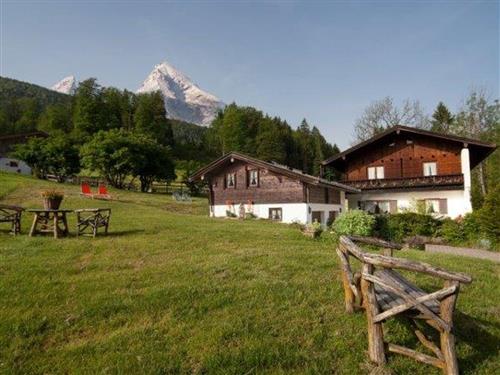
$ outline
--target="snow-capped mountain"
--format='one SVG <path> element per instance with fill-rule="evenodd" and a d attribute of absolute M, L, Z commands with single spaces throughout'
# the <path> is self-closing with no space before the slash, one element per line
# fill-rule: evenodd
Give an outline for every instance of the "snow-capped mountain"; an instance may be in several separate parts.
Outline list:
<path fill-rule="evenodd" d="M 145 93 L 159 91 L 163 94 L 167 116 L 169 118 L 180 120 L 187 122 L 205 126 L 209 125 L 215 117 L 219 109 L 225 106 L 218 98 L 200 88 L 187 76 L 165 61 L 155 67 L 137 91 L 137 93 Z"/>
<path fill-rule="evenodd" d="M 62 93 L 70 95 L 73 95 L 75 92 L 77 87 L 76 78 L 72 75 L 67 77 L 66 77 L 51 87 L 52 90 Z"/>

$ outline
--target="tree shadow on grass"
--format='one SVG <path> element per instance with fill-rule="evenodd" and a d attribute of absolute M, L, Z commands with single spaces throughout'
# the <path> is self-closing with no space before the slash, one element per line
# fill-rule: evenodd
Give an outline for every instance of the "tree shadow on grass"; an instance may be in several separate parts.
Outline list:
<path fill-rule="evenodd" d="M 469 355 L 460 359 L 460 367 L 463 372 L 471 372 L 485 361 L 490 358 L 498 357 L 500 350 L 500 337 L 493 334 L 492 331 L 500 329 L 499 323 L 477 318 L 456 310 L 454 317 L 455 334 L 458 340 L 467 343 L 473 350 Z"/>
<path fill-rule="evenodd" d="M 460 311 L 454 311 L 454 332 L 456 339 L 458 349 L 464 344 L 470 348 L 465 355 L 463 350 L 459 350 L 458 356 L 459 366 L 461 373 L 472 373 L 484 363 L 490 361 L 498 356 L 500 352 L 500 337 L 491 332 L 500 330 L 500 323 L 486 320 L 470 316 Z M 396 316 L 393 324 L 397 322 L 399 326 L 399 342 L 396 343 L 413 349 L 421 345 L 413 333 L 413 326 L 410 325 L 408 319 L 402 316 Z M 439 333 L 426 324 L 418 324 L 420 329 L 439 346 Z M 425 349 L 420 348 L 422 352 L 430 355 L 434 355 Z M 406 335 L 401 336 L 402 331 L 406 331 Z"/>

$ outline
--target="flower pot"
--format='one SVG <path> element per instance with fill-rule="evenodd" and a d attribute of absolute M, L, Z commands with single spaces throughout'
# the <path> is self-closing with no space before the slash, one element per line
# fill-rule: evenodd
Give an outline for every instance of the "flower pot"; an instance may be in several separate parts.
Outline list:
<path fill-rule="evenodd" d="M 56 197 L 54 198 L 44 198 L 44 208 L 47 210 L 55 210 L 59 209 L 63 197 Z"/>

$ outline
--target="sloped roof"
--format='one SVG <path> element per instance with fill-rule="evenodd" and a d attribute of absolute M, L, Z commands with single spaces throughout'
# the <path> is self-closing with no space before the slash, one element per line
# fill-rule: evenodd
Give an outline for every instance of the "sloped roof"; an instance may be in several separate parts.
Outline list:
<path fill-rule="evenodd" d="M 217 159 L 199 170 L 189 177 L 189 181 L 199 180 L 204 176 L 224 166 L 226 166 L 228 161 L 231 162 L 235 160 L 239 160 L 263 168 L 265 168 L 275 173 L 287 176 L 287 177 L 294 178 L 309 184 L 324 187 L 332 188 L 339 190 L 355 193 L 360 192 L 360 190 L 338 182 L 331 181 L 304 173 L 302 171 L 289 167 L 273 162 L 269 162 L 258 159 L 236 152 L 230 152 Z"/>
<path fill-rule="evenodd" d="M 357 144 L 354 146 L 328 159 L 324 160 L 321 164 L 326 165 L 330 164 L 340 159 L 344 159 L 348 155 L 395 133 L 398 134 L 403 133 L 416 134 L 458 143 L 468 144 L 467 146 L 478 150 L 481 152 L 475 154 L 473 160 L 471 158 L 471 166 L 472 168 L 483 160 L 498 147 L 494 144 L 481 141 L 475 139 L 458 136 L 455 135 L 443 134 L 421 129 L 401 125 L 397 125 L 386 130 L 374 136 L 367 140 Z"/>

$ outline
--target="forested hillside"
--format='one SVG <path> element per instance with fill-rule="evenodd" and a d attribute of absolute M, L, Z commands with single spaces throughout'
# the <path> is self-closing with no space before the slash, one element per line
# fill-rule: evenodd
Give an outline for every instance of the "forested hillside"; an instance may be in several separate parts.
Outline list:
<path fill-rule="evenodd" d="M 67 105 L 71 102 L 71 97 L 48 89 L 40 86 L 4 77 L 0 77 L 0 135 L 5 134 L 18 133 L 37 129 L 37 124 L 40 117 L 47 107 L 53 105 Z"/>

